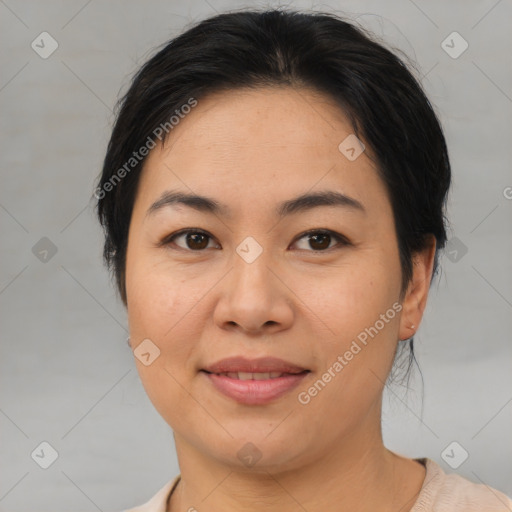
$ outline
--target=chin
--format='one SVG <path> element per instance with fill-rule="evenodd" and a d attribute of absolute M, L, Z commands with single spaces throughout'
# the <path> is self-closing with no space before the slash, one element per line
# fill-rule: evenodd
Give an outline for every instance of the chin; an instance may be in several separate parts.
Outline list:
<path fill-rule="evenodd" d="M 275 473 L 291 470 L 308 463 L 308 459 L 313 459 L 317 449 L 312 446 L 308 447 L 300 445 L 296 442 L 300 439 L 298 433 L 293 435 L 288 431 L 283 430 L 280 434 L 276 431 L 272 432 L 272 428 L 268 428 L 268 421 L 265 428 L 252 428 L 248 427 L 242 436 L 239 431 L 233 438 L 223 435 L 221 439 L 216 439 L 212 436 L 207 442 L 201 435 L 201 440 L 195 444 L 196 448 L 234 471 L 251 473 L 260 471 Z"/>

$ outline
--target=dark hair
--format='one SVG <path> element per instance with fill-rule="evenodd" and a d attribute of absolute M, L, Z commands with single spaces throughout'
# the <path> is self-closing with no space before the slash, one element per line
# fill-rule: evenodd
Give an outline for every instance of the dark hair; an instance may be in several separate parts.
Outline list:
<path fill-rule="evenodd" d="M 435 235 L 436 247 L 433 276 L 437 274 L 439 251 L 445 246 L 446 238 L 444 210 L 451 178 L 449 157 L 442 129 L 434 111 L 422 88 L 401 59 L 354 25 L 328 13 L 302 13 L 295 11 L 278 9 L 224 13 L 202 21 L 164 45 L 137 72 L 126 95 L 117 103 L 117 116 L 96 191 L 98 216 L 105 232 L 104 260 L 114 275 L 121 298 L 126 306 L 125 261 L 130 220 L 144 158 L 133 162 L 127 170 L 126 164 L 137 150 L 145 145 L 160 127 L 166 126 L 165 140 L 172 129 L 169 118 L 192 100 L 197 101 L 211 93 L 249 87 L 272 86 L 306 87 L 324 94 L 335 100 L 348 118 L 356 135 L 370 148 L 375 158 L 379 174 L 388 191 L 395 221 L 402 273 L 402 298 L 412 277 L 412 254 L 426 247 L 431 236 Z"/>

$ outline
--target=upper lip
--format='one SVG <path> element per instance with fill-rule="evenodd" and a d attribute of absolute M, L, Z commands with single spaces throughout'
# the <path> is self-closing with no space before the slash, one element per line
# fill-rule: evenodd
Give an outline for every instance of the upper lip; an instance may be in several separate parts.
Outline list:
<path fill-rule="evenodd" d="M 232 357 L 220 360 L 202 369 L 205 371 L 216 374 L 220 373 L 235 372 L 260 373 L 276 372 L 287 373 L 300 373 L 304 371 L 309 371 L 307 369 L 281 359 L 272 357 L 265 357 L 250 359 L 240 356 L 238 357 Z"/>

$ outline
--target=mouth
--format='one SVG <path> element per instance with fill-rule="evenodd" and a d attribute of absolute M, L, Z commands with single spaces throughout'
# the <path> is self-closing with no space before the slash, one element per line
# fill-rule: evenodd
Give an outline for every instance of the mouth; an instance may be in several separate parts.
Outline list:
<path fill-rule="evenodd" d="M 309 372 L 309 370 L 305 370 L 301 372 L 292 373 L 290 372 L 229 372 L 215 373 L 202 370 L 206 373 L 213 375 L 227 377 L 231 379 L 241 380 L 245 381 L 250 380 L 266 380 L 289 376 L 298 375 Z"/>
<path fill-rule="evenodd" d="M 248 405 L 262 405 L 270 403 L 284 396 L 297 386 L 311 371 L 296 365 L 274 358 L 263 358 L 252 360 L 237 357 L 223 360 L 200 371 L 205 377 L 214 390 L 238 403 Z"/>

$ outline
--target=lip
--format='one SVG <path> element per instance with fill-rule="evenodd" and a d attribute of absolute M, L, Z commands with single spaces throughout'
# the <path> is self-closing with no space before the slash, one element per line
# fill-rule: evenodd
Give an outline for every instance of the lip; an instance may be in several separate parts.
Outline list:
<path fill-rule="evenodd" d="M 241 356 L 237 356 L 220 360 L 202 369 L 205 371 L 215 374 L 233 372 L 243 372 L 256 373 L 277 372 L 293 374 L 297 374 L 307 369 L 281 359 L 272 357 L 262 357 L 253 359 L 249 359 Z"/>
<path fill-rule="evenodd" d="M 289 392 L 299 384 L 309 373 L 308 371 L 296 374 L 289 374 L 274 378 L 261 380 L 241 380 L 222 375 L 200 371 L 213 385 L 217 391 L 241 404 L 252 405 L 264 405 L 277 399 Z"/>
<path fill-rule="evenodd" d="M 206 367 L 201 371 L 217 391 L 241 404 L 252 405 L 263 405 L 278 399 L 296 387 L 306 376 L 310 371 L 295 364 L 271 357 L 264 357 L 251 360 L 243 357 L 234 357 L 225 359 Z M 260 373 L 278 372 L 287 374 L 279 377 L 260 380 L 242 380 L 219 374 L 224 373 L 235 373 L 237 372 Z"/>

